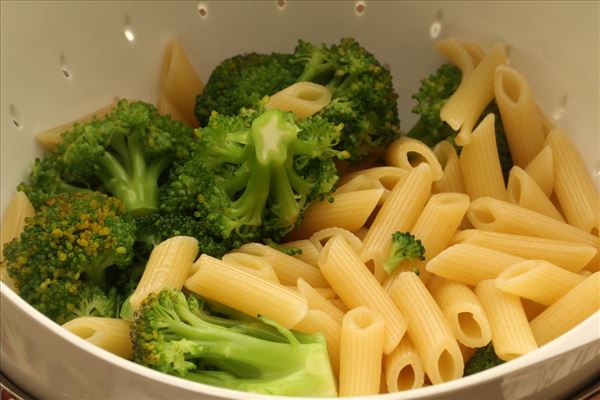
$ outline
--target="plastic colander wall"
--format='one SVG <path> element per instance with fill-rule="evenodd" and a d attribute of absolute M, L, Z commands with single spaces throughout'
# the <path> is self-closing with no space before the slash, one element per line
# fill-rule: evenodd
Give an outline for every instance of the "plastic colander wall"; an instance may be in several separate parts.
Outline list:
<path fill-rule="evenodd" d="M 109 103 L 115 95 L 151 101 L 157 99 L 160 65 L 165 46 L 172 37 L 179 38 L 200 76 L 206 79 L 214 66 L 224 58 L 244 51 L 291 51 L 298 38 L 320 42 L 333 42 L 344 36 L 355 36 L 363 45 L 391 67 L 400 100 L 400 115 L 405 129 L 413 124 L 410 95 L 418 86 L 419 80 L 444 61 L 432 49 L 434 39 L 452 36 L 481 43 L 488 48 L 498 39 L 511 45 L 511 63 L 526 75 L 544 111 L 571 135 L 596 180 L 600 173 L 599 66 L 599 2 L 451 2 L 299 1 L 272 0 L 257 2 L 248 1 L 190 2 L 122 2 L 95 1 L 42 2 L 1 2 L 1 123 L 2 211 L 19 181 L 25 178 L 32 158 L 41 151 L 32 136 L 38 131 L 68 121 Z M 206 398 L 210 396 L 230 398 L 257 397 L 200 385 L 152 371 L 99 350 L 61 329 L 22 301 L 4 285 L 0 285 L 2 307 L 1 330 L 1 369 L 10 379 L 38 398 Z M 381 396 L 394 399 L 455 397 L 460 398 L 520 398 L 534 395 L 549 398 L 571 391 L 600 368 L 600 317 L 598 313 L 572 331 L 525 357 L 465 379 L 405 393 Z"/>

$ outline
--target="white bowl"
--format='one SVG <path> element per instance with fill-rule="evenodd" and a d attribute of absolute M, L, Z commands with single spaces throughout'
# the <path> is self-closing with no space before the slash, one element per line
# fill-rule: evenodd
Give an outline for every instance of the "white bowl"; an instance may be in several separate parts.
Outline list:
<path fill-rule="evenodd" d="M 247 51 L 292 51 L 297 39 L 332 43 L 344 36 L 353 36 L 391 67 L 400 99 L 400 115 L 404 129 L 415 122 L 410 97 L 421 79 L 444 61 L 431 49 L 435 37 L 453 36 L 488 46 L 501 39 L 511 46 L 511 62 L 527 77 L 541 105 L 571 135 L 591 172 L 600 174 L 599 139 L 599 6 L 598 2 L 527 3 L 449 2 L 309 2 L 276 0 L 257 2 L 1 2 L 1 124 L 2 210 L 18 182 L 26 178 L 31 160 L 42 151 L 32 138 L 36 132 L 81 116 L 110 102 L 115 95 L 154 102 L 158 94 L 158 80 L 162 55 L 166 44 L 174 35 L 181 40 L 200 76 L 206 79 L 214 66 L 228 56 Z M 201 385 L 153 371 L 100 350 L 66 331 L 39 313 L 1 283 L 1 372 L 36 398 L 257 398 L 262 397 Z M 381 396 L 388 399 L 437 398 L 555 398 L 571 392 L 600 370 L 600 313 L 595 314 L 570 332 L 527 355 L 493 369 L 460 380 L 407 392 Z"/>

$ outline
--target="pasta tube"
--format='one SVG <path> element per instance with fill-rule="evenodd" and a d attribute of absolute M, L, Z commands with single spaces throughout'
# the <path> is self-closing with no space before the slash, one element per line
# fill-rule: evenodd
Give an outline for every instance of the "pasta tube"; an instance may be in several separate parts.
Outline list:
<path fill-rule="evenodd" d="M 507 200 L 512 203 L 528 209 L 545 215 L 560 221 L 564 222 L 563 217 L 543 191 L 537 184 L 534 179 L 527 174 L 524 170 L 515 165 L 510 171 L 507 189 Z"/>
<path fill-rule="evenodd" d="M 286 111 L 293 112 L 299 119 L 310 117 L 328 105 L 331 100 L 332 95 L 330 90 L 326 87 L 312 82 L 298 82 L 272 95 L 265 106 L 266 110 L 273 109 L 278 109 L 282 111 Z"/>
<path fill-rule="evenodd" d="M 436 193 L 447 192 L 466 193 L 466 190 L 462 173 L 460 168 L 459 159 L 454 147 L 449 141 L 440 141 L 433 149 L 434 153 L 439 161 L 442 168 L 443 174 L 441 178 L 433 183 L 433 192 Z"/>
<path fill-rule="evenodd" d="M 545 146 L 530 162 L 526 167 L 525 172 L 535 181 L 549 199 L 553 191 L 554 181 L 554 165 L 552 152 L 552 148 L 549 146 Z"/>
<path fill-rule="evenodd" d="M 390 393 L 418 388 L 424 386 L 425 376 L 425 371 L 420 356 L 409 338 L 406 334 L 399 344 L 390 355 L 386 356 L 384 362 L 384 371 L 387 390 Z"/>
<path fill-rule="evenodd" d="M 427 163 L 431 169 L 433 182 L 439 180 L 443 174 L 441 165 L 434 153 L 428 146 L 419 140 L 402 136 L 389 145 L 385 153 L 385 158 L 386 164 L 404 169 L 409 171 L 421 163 Z"/>
<path fill-rule="evenodd" d="M 66 329 L 83 339 L 105 350 L 124 358 L 129 359 L 133 359 L 133 348 L 129 333 L 131 322 L 122 319 L 94 317 L 78 317 L 62 325 Z"/>

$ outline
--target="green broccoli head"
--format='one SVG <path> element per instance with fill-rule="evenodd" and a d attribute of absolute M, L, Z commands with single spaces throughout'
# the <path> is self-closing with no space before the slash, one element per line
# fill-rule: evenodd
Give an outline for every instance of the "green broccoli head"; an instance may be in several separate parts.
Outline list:
<path fill-rule="evenodd" d="M 135 315 L 131 330 L 135 361 L 150 368 L 197 382 L 233 389 L 265 394 L 299 396 L 336 396 L 335 383 L 327 354 L 326 343 L 321 335 L 296 334 L 272 322 L 247 317 L 237 320 L 210 315 L 204 308 L 204 302 L 192 295 L 185 296 L 181 291 L 174 289 L 165 289 L 159 293 L 148 295 Z M 250 329 L 243 328 L 255 324 Z M 270 336 L 277 340 L 269 340 Z"/>
<path fill-rule="evenodd" d="M 198 139 L 188 160 L 175 166 L 160 201 L 163 212 L 178 213 L 192 212 L 196 218 L 201 219 L 215 236 L 233 241 L 238 245 L 245 242 L 258 241 L 269 238 L 277 241 L 299 223 L 304 211 L 314 199 L 319 199 L 333 189 L 337 176 L 333 158 L 345 158 L 347 154 L 333 149 L 339 140 L 341 128 L 319 117 L 313 117 L 297 121 L 292 113 L 286 113 L 276 110 L 265 111 L 260 103 L 256 110 L 244 110 L 236 116 L 229 116 L 213 113 L 207 126 L 197 131 Z"/>
<path fill-rule="evenodd" d="M 102 298 L 101 292 L 107 288 L 107 270 L 112 266 L 125 268 L 130 262 L 133 256 L 133 246 L 135 235 L 135 227 L 123 204 L 119 199 L 97 192 L 75 193 L 61 194 L 48 198 L 45 203 L 27 223 L 20 237 L 6 244 L 4 251 L 9 275 L 14 279 L 22 297 L 40 311 L 58 322 L 63 322 L 71 317 L 74 309 L 89 310 L 90 306 L 82 306 L 82 299 Z M 98 306 L 96 310 L 107 310 L 107 306 Z M 89 284 L 96 288 L 90 290 Z M 95 300 L 89 303 L 98 304 Z"/>
<path fill-rule="evenodd" d="M 271 95 L 296 82 L 296 77 L 300 74 L 301 68 L 292 63 L 292 55 L 279 53 L 265 54 L 249 53 L 235 56 L 225 60 L 214 69 L 202 93 L 197 96 L 195 110 L 195 114 L 201 126 L 206 126 L 213 110 L 226 115 L 235 115 L 243 108 L 251 106 L 266 95 Z"/>
<path fill-rule="evenodd" d="M 486 347 L 478 348 L 474 355 L 469 359 L 465 365 L 464 376 L 471 375 L 496 366 L 505 362 L 496 355 L 492 342 L 490 342 Z"/>
<path fill-rule="evenodd" d="M 73 129 L 62 134 L 62 142 L 55 151 L 36 161 L 33 167 L 29 183 L 23 183 L 18 187 L 28 195 L 35 207 L 41 206 L 49 196 L 64 192 L 95 190 L 105 191 L 121 199 L 129 210 L 135 214 L 143 214 L 158 211 L 158 189 L 160 176 L 175 160 L 187 157 L 189 146 L 193 139 L 192 128 L 159 114 L 155 107 L 147 103 L 122 100 L 102 119 L 95 118 L 86 124 L 75 124 Z"/>
<path fill-rule="evenodd" d="M 389 274 L 391 273 L 405 260 L 409 261 L 415 273 L 419 274 L 419 269 L 414 264 L 414 260 L 425 260 L 425 249 L 420 240 L 416 239 L 415 236 L 407 232 L 401 232 L 397 231 L 392 234 L 392 248 L 388 257 L 384 264 L 385 271 Z"/>

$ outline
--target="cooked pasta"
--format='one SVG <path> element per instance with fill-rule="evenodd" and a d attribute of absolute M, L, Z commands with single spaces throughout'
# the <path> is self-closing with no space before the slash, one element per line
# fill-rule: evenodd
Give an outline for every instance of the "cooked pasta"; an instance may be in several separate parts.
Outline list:
<path fill-rule="evenodd" d="M 564 218 L 556 208 L 551 201 L 530 175 L 518 166 L 514 166 L 510 172 L 507 187 L 507 200 L 512 203 L 528 209 L 545 215 L 560 221 L 564 222 Z"/>
<path fill-rule="evenodd" d="M 439 180 L 443 174 L 441 166 L 432 149 L 419 140 L 403 136 L 391 143 L 386 150 L 384 158 L 387 164 L 396 167 L 409 171 L 419 164 L 424 163 L 428 164 L 431 169 L 433 182 Z"/>
<path fill-rule="evenodd" d="M 385 357 L 384 362 L 384 373 L 387 391 L 391 393 L 422 387 L 425 382 L 425 371 L 420 356 L 409 338 L 406 334 L 393 352 Z"/>
<path fill-rule="evenodd" d="M 339 235 L 343 237 L 353 249 L 355 252 L 360 253 L 362 246 L 362 240 L 358 238 L 355 234 L 347 230 L 341 228 L 335 227 L 326 228 L 315 233 L 309 239 L 316 249 L 320 252 L 329 239 Z"/>
<path fill-rule="evenodd" d="M 240 269 L 263 279 L 279 284 L 280 282 L 273 268 L 268 261 L 260 257 L 254 255 L 242 253 L 230 253 L 223 256 L 222 260 L 232 267 Z M 200 266 L 200 262 L 198 262 L 198 269 Z"/>
<path fill-rule="evenodd" d="M 342 176 L 337 184 L 341 186 L 358 176 L 364 176 L 375 179 L 381 182 L 386 189 L 391 190 L 395 187 L 398 182 L 402 181 L 407 177 L 408 173 L 405 169 L 389 166 L 384 166 L 380 167 L 374 167 L 353 172 Z"/>
<path fill-rule="evenodd" d="M 122 319 L 112 318 L 90 317 L 78 317 L 62 325 L 66 329 L 90 343 L 112 353 L 124 358 L 129 359 L 133 359 L 133 348 L 129 333 L 131 324 L 130 322 Z"/>
<path fill-rule="evenodd" d="M 339 376 L 340 352 L 341 322 L 332 317 L 330 314 L 318 309 L 309 309 L 306 315 L 294 328 L 296 330 L 308 333 L 319 333 L 323 334 L 326 340 L 328 353 L 335 376 Z"/>
<path fill-rule="evenodd" d="M 459 162 L 459 158 L 453 145 L 447 141 L 440 141 L 433 149 L 434 153 L 439 161 L 443 171 L 443 174 L 441 178 L 433 183 L 432 191 L 435 193 L 446 192 L 466 193 L 464 181 Z"/>
<path fill-rule="evenodd" d="M 310 82 L 298 82 L 270 96 L 265 108 L 268 109 L 276 109 L 293 112 L 299 118 L 307 118 L 318 112 L 330 103 L 331 99 L 331 92 L 327 87 Z"/>
<path fill-rule="evenodd" d="M 333 319 L 339 323 L 341 323 L 344 313 L 336 307 L 314 288 L 313 288 L 306 282 L 302 278 L 298 278 L 297 287 L 298 292 L 307 300 L 308 308 L 313 309 L 320 310 L 330 315 Z"/>
<path fill-rule="evenodd" d="M 554 164 L 552 152 L 552 148 L 550 146 L 546 145 L 529 163 L 525 168 L 525 172 L 535 181 L 545 194 L 549 199 L 553 191 L 554 181 Z"/>
<path fill-rule="evenodd" d="M 473 58 L 465 45 L 461 43 L 455 38 L 449 38 L 440 40 L 435 43 L 435 49 L 449 60 L 453 64 L 457 66 L 461 71 L 463 76 L 467 76 L 472 73 L 475 67 L 475 63 Z"/>
<path fill-rule="evenodd" d="M 300 239 L 302 240 L 293 241 L 280 244 L 284 247 L 300 250 L 298 254 L 294 254 L 294 257 L 304 262 L 312 265 L 318 267 L 317 261 L 319 255 L 319 251 L 311 241 L 307 239 Z"/>

